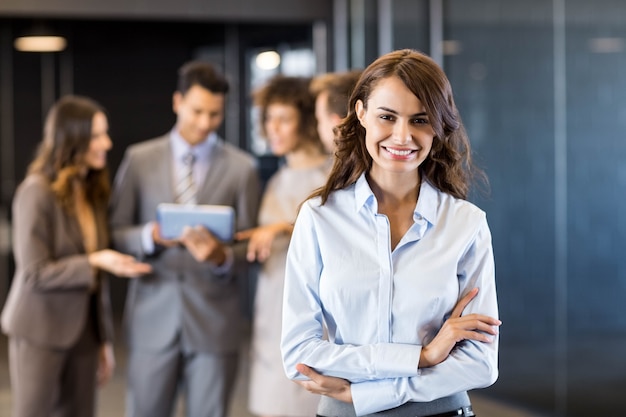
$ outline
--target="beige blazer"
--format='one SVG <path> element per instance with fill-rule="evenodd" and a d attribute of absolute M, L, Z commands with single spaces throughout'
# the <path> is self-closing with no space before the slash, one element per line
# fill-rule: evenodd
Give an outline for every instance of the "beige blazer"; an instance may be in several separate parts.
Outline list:
<path fill-rule="evenodd" d="M 47 179 L 39 175 L 30 175 L 18 187 L 13 203 L 13 246 L 16 269 L 8 297 L 2 312 L 1 320 L 2 330 L 11 337 L 17 337 L 42 346 L 56 348 L 68 348 L 77 342 L 90 314 L 90 300 L 92 296 L 97 297 L 96 319 L 98 324 L 99 341 L 112 340 L 112 319 L 109 296 L 108 283 L 104 274 L 99 274 L 89 265 L 78 220 L 66 212 L 57 201 Z M 95 212 L 98 229 L 98 249 L 106 248 L 106 206 Z M 96 294 L 89 292 L 96 280 L 100 280 Z"/>

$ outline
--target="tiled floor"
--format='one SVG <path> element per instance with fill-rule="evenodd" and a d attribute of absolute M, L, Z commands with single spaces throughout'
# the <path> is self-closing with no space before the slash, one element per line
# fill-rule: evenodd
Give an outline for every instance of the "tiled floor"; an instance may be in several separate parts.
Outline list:
<path fill-rule="evenodd" d="M 116 349 L 117 370 L 113 380 L 100 391 L 98 403 L 98 417 L 124 417 L 124 397 L 125 381 L 124 377 L 125 359 L 125 351 L 123 346 L 119 345 Z M 541 415 L 492 399 L 477 392 L 471 395 L 476 414 L 481 417 L 537 417 Z M 0 417 L 10 417 L 10 411 L 11 399 L 6 350 L 6 339 L 3 335 L 0 339 Z M 247 411 L 247 387 L 248 361 L 246 355 L 242 355 L 242 362 L 240 368 L 240 376 L 237 383 L 236 391 L 231 408 L 231 417 L 254 417 Z M 177 417 L 183 416 L 182 406 L 178 407 Z M 243 351 L 247 350 L 244 345 Z"/>

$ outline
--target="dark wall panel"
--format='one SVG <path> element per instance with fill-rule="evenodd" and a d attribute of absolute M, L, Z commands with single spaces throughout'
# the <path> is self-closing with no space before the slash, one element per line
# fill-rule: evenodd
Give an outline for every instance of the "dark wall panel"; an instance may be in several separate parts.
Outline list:
<path fill-rule="evenodd" d="M 41 111 L 41 57 L 37 54 L 15 54 L 13 58 L 13 76 L 14 82 L 13 87 L 15 92 L 19 92 L 14 101 L 14 129 L 15 177 L 19 179 L 23 178 L 27 165 L 35 154 L 36 147 L 42 137 L 43 117 Z"/>
<path fill-rule="evenodd" d="M 455 25 L 449 29 L 450 40 L 461 40 L 462 53 L 448 56 L 445 61 L 446 70 L 453 84 L 458 105 L 476 154 L 476 162 L 485 169 L 490 181 L 491 192 L 488 196 L 476 195 L 476 201 L 487 213 L 493 237 L 501 315 L 506 325 L 502 330 L 502 337 L 512 341 L 544 338 L 554 333 L 554 170 L 552 52 L 551 44 L 543 40 L 551 37 L 551 28 L 541 26 L 501 26 L 494 24 L 487 28 Z M 530 315 L 542 318 L 529 327 L 528 319 Z"/>
<path fill-rule="evenodd" d="M 626 39 L 626 31 L 623 24 L 605 22 L 600 32 L 595 25 L 575 23 L 567 27 L 568 53 L 568 96 L 567 100 L 568 124 L 568 150 L 569 264 L 570 326 L 573 331 L 594 331 L 602 333 L 620 330 L 626 333 L 626 317 L 623 313 L 623 300 L 626 293 L 626 271 L 623 260 L 626 243 L 626 135 L 626 56 L 623 50 L 610 52 L 611 43 Z"/>
<path fill-rule="evenodd" d="M 489 0 L 446 0 L 444 40 L 457 42 L 457 53 L 446 56 L 444 63 L 479 163 L 486 167 L 491 183 L 491 196 L 474 198 L 487 213 L 493 236 L 501 317 L 500 379 L 484 393 L 527 405 L 539 415 L 572 416 L 619 415 L 626 382 L 626 362 L 622 357 L 626 342 L 626 319 L 623 314 L 623 300 L 626 293 L 626 273 L 623 260 L 626 243 L 626 140 L 626 76 L 626 5 L 612 0 L 589 2 L 584 0 L 560 1 L 533 0 L 521 3 L 508 3 Z"/>

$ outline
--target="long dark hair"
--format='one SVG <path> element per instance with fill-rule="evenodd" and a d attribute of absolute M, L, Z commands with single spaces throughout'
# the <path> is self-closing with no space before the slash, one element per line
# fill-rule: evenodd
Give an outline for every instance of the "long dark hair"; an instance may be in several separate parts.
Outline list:
<path fill-rule="evenodd" d="M 96 207 L 107 206 L 110 193 L 109 173 L 107 169 L 94 170 L 87 167 L 84 158 L 90 144 L 92 132 L 92 121 L 96 113 L 105 113 L 102 106 L 90 98 L 72 95 L 63 97 L 56 102 L 48 113 L 45 124 L 43 139 L 40 144 L 35 158 L 28 167 L 28 174 L 40 174 L 48 179 L 58 199 L 67 210 L 73 210 L 73 201 L 76 186 L 81 187 L 87 200 Z"/>
<path fill-rule="evenodd" d="M 362 173 L 368 171 L 372 165 L 372 159 L 366 148 L 365 139 L 365 130 L 360 123 L 355 112 L 355 105 L 360 99 L 366 108 L 371 94 L 381 80 L 391 77 L 398 77 L 421 102 L 424 106 L 435 135 L 430 154 L 420 166 L 421 173 L 430 182 L 440 190 L 458 198 L 466 199 L 470 190 L 472 182 L 476 179 L 487 181 L 485 174 L 473 165 L 469 140 L 454 102 L 450 83 L 442 69 L 430 58 L 424 54 L 414 50 L 404 49 L 385 54 L 377 59 L 364 70 L 355 87 L 350 98 L 348 115 L 336 129 L 336 150 L 334 164 L 326 185 L 314 192 L 311 197 L 321 196 L 323 205 L 333 191 L 343 189 L 354 183 Z"/>

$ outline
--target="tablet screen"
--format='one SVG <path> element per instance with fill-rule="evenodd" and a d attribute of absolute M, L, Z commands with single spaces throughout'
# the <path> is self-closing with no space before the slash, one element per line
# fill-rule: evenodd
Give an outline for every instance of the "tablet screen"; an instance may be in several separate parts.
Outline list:
<path fill-rule="evenodd" d="M 224 242 L 228 242 L 232 241 L 235 227 L 235 212 L 232 207 L 223 205 L 184 205 L 169 203 L 163 203 L 158 205 L 157 210 L 157 220 L 159 224 L 161 236 L 166 239 L 175 239 L 181 236 L 184 227 L 188 226 L 193 227 L 199 225 L 204 226 L 219 239 Z"/>

